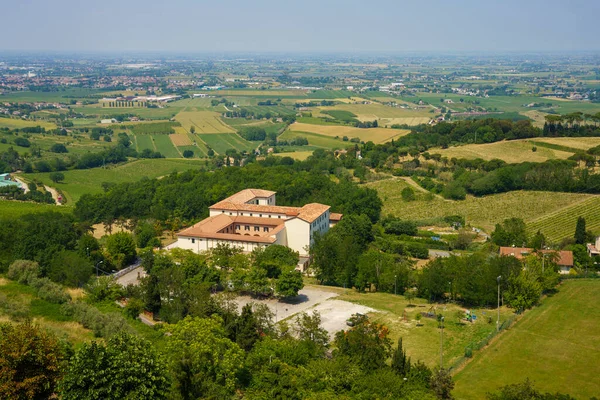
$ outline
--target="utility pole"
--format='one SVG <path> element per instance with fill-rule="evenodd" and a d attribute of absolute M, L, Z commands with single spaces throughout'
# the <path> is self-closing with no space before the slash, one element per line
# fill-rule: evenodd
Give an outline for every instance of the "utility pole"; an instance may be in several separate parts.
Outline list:
<path fill-rule="evenodd" d="M 498 276 L 497 278 L 498 290 L 498 296 L 497 315 L 497 324 L 496 322 L 497 331 L 498 333 L 499 329 L 500 309 L 500 288 L 501 276 Z"/>

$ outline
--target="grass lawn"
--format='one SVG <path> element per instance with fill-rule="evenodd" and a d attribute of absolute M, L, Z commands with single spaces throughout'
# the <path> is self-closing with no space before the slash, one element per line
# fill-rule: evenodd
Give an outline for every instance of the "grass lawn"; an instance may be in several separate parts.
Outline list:
<path fill-rule="evenodd" d="M 536 146 L 537 150 L 533 153 L 532 148 L 534 144 L 528 139 L 525 140 L 516 140 L 506 141 L 484 144 L 471 144 L 443 149 L 431 149 L 430 153 L 435 154 L 439 154 L 450 159 L 451 157 L 471 159 L 480 158 L 485 160 L 498 159 L 504 160 L 508 163 L 533 162 L 543 162 L 549 159 L 568 159 L 573 153 L 540 146 Z M 562 145 L 568 146 L 566 142 Z"/>
<path fill-rule="evenodd" d="M 490 325 L 485 316 L 495 316 L 496 309 L 469 309 L 479 317 L 472 323 L 458 322 L 457 311 L 464 311 L 464 307 L 454 304 L 429 304 L 423 299 L 414 299 L 410 307 L 404 296 L 385 293 L 360 293 L 353 290 L 346 290 L 337 299 L 353 302 L 379 310 L 381 312 L 370 314 L 371 319 L 375 322 L 385 324 L 390 330 L 390 337 L 393 341 L 395 346 L 399 337 L 403 337 L 403 343 L 414 363 L 419 359 L 431 367 L 439 367 L 440 359 L 440 330 L 436 319 L 422 318 L 421 322 L 422 326 L 417 326 L 415 316 L 420 313 L 429 311 L 432 306 L 436 307 L 435 313 L 441 313 L 445 316 L 444 343 L 444 365 L 447 367 L 463 357 L 466 347 L 483 339 L 495 329 L 495 317 Z M 501 322 L 513 314 L 512 310 L 502 307 L 501 312 Z"/>
<path fill-rule="evenodd" d="M 148 159 L 146 160 L 139 160 L 115 166 L 109 166 L 105 169 L 101 168 L 88 169 L 84 170 L 74 170 L 64 171 L 65 179 L 62 183 L 54 184 L 48 177 L 49 173 L 44 173 L 22 174 L 21 177 L 27 180 L 37 179 L 48 185 L 55 187 L 65 193 L 67 200 L 66 206 L 70 207 L 74 206 L 76 201 L 85 193 L 98 193 L 102 191 L 101 183 L 106 182 L 118 183 L 127 182 L 133 182 L 139 180 L 143 177 L 154 178 L 170 174 L 172 172 L 198 168 L 204 163 L 198 160 L 174 159 Z"/>
<path fill-rule="evenodd" d="M 485 349 L 475 355 L 473 360 L 455 375 L 456 387 L 453 394 L 460 399 L 482 399 L 486 392 L 493 391 L 503 385 L 521 382 L 528 378 L 533 381 L 538 389 L 542 391 L 566 393 L 580 399 L 585 399 L 599 394 L 598 377 L 600 373 L 600 344 L 598 340 L 598 321 L 600 317 L 600 280 L 578 280 L 565 282 L 560 288 L 559 293 L 543 301 L 542 305 L 526 313 L 520 321 L 500 336 Z"/>
<path fill-rule="evenodd" d="M 516 191 L 480 197 L 467 196 L 466 200 L 460 201 L 445 200 L 437 197 L 427 201 L 417 190 L 418 196 L 416 201 L 407 202 L 402 200 L 401 191 L 408 184 L 400 179 L 389 179 L 366 184 L 366 186 L 376 189 L 383 202 L 382 215 L 391 214 L 408 219 L 420 221 L 429 221 L 448 215 L 461 215 L 465 217 L 467 223 L 491 232 L 496 224 L 501 222 L 505 219 L 514 217 L 521 218 L 527 223 L 532 223 L 574 205 L 585 200 L 598 198 L 598 196 L 586 194 L 525 191 Z M 565 236 L 573 234 L 577 216 L 571 211 L 573 228 L 569 225 L 556 225 L 555 229 Z M 596 212 L 591 218 L 600 224 L 600 213 Z"/>

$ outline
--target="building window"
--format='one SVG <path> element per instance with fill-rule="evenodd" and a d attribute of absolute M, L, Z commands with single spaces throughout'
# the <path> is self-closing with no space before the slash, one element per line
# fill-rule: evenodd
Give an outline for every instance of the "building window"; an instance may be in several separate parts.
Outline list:
<path fill-rule="evenodd" d="M 278 215 L 278 218 L 281 219 L 281 215 Z"/>
<path fill-rule="evenodd" d="M 264 232 L 269 232 L 269 228 L 267 227 L 265 227 L 263 228 Z"/>
<path fill-rule="evenodd" d="M 258 226 L 254 226 L 254 231 L 260 231 L 260 227 Z"/>
<path fill-rule="evenodd" d="M 269 213 L 268 217 L 271 218 L 272 217 Z"/>
<path fill-rule="evenodd" d="M 258 216 L 262 218 L 263 215 L 262 214 L 258 214 L 260 215 Z"/>
<path fill-rule="evenodd" d="M 234 214 L 231 212 L 228 214 L 231 216 Z"/>
<path fill-rule="evenodd" d="M 195 240 L 193 237 L 191 240 L 192 244 L 196 243 L 195 242 Z"/>
<path fill-rule="evenodd" d="M 250 230 L 250 227 L 246 225 L 244 228 L 247 232 L 248 231 Z"/>
<path fill-rule="evenodd" d="M 248 215 L 251 217 L 254 215 L 251 213 Z"/>

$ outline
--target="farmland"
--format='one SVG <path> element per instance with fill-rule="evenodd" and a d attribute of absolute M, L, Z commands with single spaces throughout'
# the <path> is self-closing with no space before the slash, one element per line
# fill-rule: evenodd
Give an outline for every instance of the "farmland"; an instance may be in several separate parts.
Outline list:
<path fill-rule="evenodd" d="M 401 130 L 382 128 L 371 128 L 365 129 L 348 126 L 332 125 L 315 125 L 296 122 L 289 127 L 289 131 L 306 132 L 331 137 L 337 137 L 341 138 L 345 136 L 349 138 L 358 138 L 362 141 L 372 141 L 377 144 L 386 142 L 409 133 L 409 130 Z"/>
<path fill-rule="evenodd" d="M 308 132 L 294 131 L 290 130 L 286 130 L 283 134 L 278 137 L 281 139 L 288 140 L 292 140 L 298 137 L 303 137 L 307 139 L 309 143 L 309 145 L 321 148 L 332 149 L 341 149 L 347 147 L 353 143 L 342 141 L 342 139 L 336 139 L 332 137 Z"/>
<path fill-rule="evenodd" d="M 0 118 L 0 128 L 6 128 L 15 129 L 27 127 L 34 127 L 39 126 L 44 128 L 47 130 L 56 129 L 56 124 L 49 122 L 41 120 L 27 120 L 11 118 Z"/>
<path fill-rule="evenodd" d="M 533 162 L 543 162 L 550 159 L 566 159 L 574 153 L 537 146 L 535 153 L 532 149 L 535 143 L 529 140 L 511 140 L 485 144 L 471 144 L 446 148 L 448 149 L 430 149 L 431 154 L 440 154 L 444 157 L 451 158 L 464 158 L 471 159 L 480 158 L 485 160 L 498 159 L 504 160 L 508 163 L 518 163 L 526 161 Z"/>
<path fill-rule="evenodd" d="M 144 177 L 154 178 L 170 174 L 172 172 L 198 168 L 203 165 L 203 162 L 195 160 L 157 159 L 135 161 L 121 165 L 104 168 L 98 168 L 83 170 L 72 170 L 63 172 L 65 177 L 64 182 L 54 184 L 49 178 L 47 173 L 22 174 L 23 179 L 28 180 L 36 179 L 48 185 L 56 187 L 65 194 L 67 201 L 67 206 L 74 206 L 75 202 L 85 193 L 98 193 L 102 191 L 102 182 L 114 183 L 131 182 L 139 180 Z M 162 135 L 167 139 L 166 135 Z"/>
<path fill-rule="evenodd" d="M 244 139 L 236 133 L 224 133 L 220 134 L 202 134 L 198 135 L 201 140 L 216 152 L 223 155 L 227 149 L 235 149 L 242 152 L 244 150 L 249 151 L 256 147 L 258 147 L 259 143 L 254 144 Z"/>
<path fill-rule="evenodd" d="M 64 207 L 58 207 L 55 205 L 36 203 L 30 202 L 12 201 L 0 200 L 0 216 L 4 216 L 11 215 L 9 216 L 19 217 L 26 214 L 51 211 L 68 212 L 70 211 L 70 208 Z"/>
<path fill-rule="evenodd" d="M 600 280 L 573 280 L 561 284 L 558 294 L 543 300 L 542 305 L 526 312 L 520 321 L 509 330 L 502 334 L 483 351 L 475 354 L 474 359 L 456 374 L 455 397 L 462 399 L 482 399 L 486 392 L 493 391 L 503 385 L 522 382 L 526 377 L 535 382 L 537 388 L 546 392 L 561 392 L 582 399 L 598 395 L 597 377 L 600 373 L 600 347 L 597 340 L 597 322 L 600 318 L 600 310 L 597 305 L 600 301 Z"/>
<path fill-rule="evenodd" d="M 586 228 L 594 232 L 600 232 L 600 196 L 596 195 L 590 195 L 579 201 L 550 213 L 539 216 L 528 222 L 527 228 L 530 233 L 534 233 L 539 230 L 551 240 L 557 242 L 566 237 L 572 237 L 575 231 L 576 222 L 577 218 L 581 216 L 585 218 L 586 222 Z"/>
<path fill-rule="evenodd" d="M 465 217 L 467 223 L 490 232 L 494 229 L 495 224 L 512 217 L 521 218 L 528 224 L 557 212 L 584 201 L 597 198 L 597 196 L 574 193 L 560 193 L 524 191 L 517 191 L 481 197 L 468 196 L 466 200 L 460 201 L 445 200 L 432 195 L 428 201 L 425 194 L 418 193 L 416 201 L 405 202 L 401 199 L 401 190 L 409 185 L 405 181 L 398 179 L 389 179 L 367 184 L 367 186 L 377 190 L 383 202 L 382 215 L 391 214 L 398 216 L 409 216 L 410 219 L 427 222 L 434 222 L 444 216 L 449 215 L 461 215 Z M 559 233 L 555 233 L 554 237 L 572 235 L 577 216 L 571 213 L 573 220 L 573 227 L 561 225 L 555 227 Z M 590 217 L 592 222 L 600 218 Z M 529 228 L 533 230 L 534 224 Z"/>
<path fill-rule="evenodd" d="M 176 115 L 175 119 L 189 132 L 191 127 L 194 126 L 196 133 L 200 134 L 211 133 L 209 134 L 220 133 L 231 133 L 235 132 L 232 128 L 226 125 L 220 118 L 218 113 L 211 111 L 182 111 Z"/>

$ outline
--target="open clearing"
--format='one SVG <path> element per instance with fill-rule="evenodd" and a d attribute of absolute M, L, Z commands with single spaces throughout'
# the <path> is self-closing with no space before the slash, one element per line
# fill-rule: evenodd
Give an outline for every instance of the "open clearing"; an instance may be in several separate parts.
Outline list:
<path fill-rule="evenodd" d="M 71 170 L 63 172 L 65 177 L 64 182 L 55 184 L 49 179 L 49 173 L 43 173 L 23 174 L 19 176 L 26 180 L 37 179 L 45 184 L 53 186 L 60 190 L 65 194 L 67 201 L 67 206 L 74 206 L 75 202 L 85 193 L 89 193 L 93 194 L 102 192 L 101 184 L 104 182 L 116 183 L 131 182 L 138 181 L 143 177 L 154 178 L 170 174 L 175 171 L 179 172 L 200 167 L 204 163 L 198 160 L 174 159 L 147 159 L 143 160 L 139 160 L 115 166 L 82 170 Z M 53 207 L 59 209 L 66 207 Z"/>
<path fill-rule="evenodd" d="M 349 138 L 358 138 L 363 141 L 372 141 L 375 143 L 383 143 L 395 138 L 408 134 L 411 131 L 407 130 L 382 128 L 369 128 L 363 129 L 349 126 L 327 125 L 316 125 L 296 122 L 289 127 L 290 131 L 308 132 L 331 137 L 337 137 L 341 138 L 345 136 Z"/>
<path fill-rule="evenodd" d="M 480 158 L 485 160 L 500 159 L 510 163 L 518 163 L 527 161 L 532 162 L 543 162 L 549 159 L 566 159 L 574 153 L 537 146 L 536 152 L 532 151 L 533 143 L 528 139 L 524 140 L 518 140 L 504 141 L 486 144 L 472 144 L 447 148 L 448 149 L 431 149 L 430 153 L 440 154 L 445 157 L 451 158 L 453 157 L 471 159 Z"/>
<path fill-rule="evenodd" d="M 391 214 L 408 219 L 420 221 L 435 220 L 447 215 L 461 215 L 465 217 L 467 223 L 490 232 L 494 229 L 495 224 L 512 217 L 521 218 L 528 224 L 538 220 L 560 210 L 568 210 L 568 207 L 588 199 L 595 199 L 600 196 L 586 194 L 525 191 L 516 191 L 480 197 L 467 196 L 466 200 L 460 201 L 445 200 L 434 196 L 431 200 L 425 200 L 425 194 L 418 193 L 416 201 L 407 202 L 402 200 L 401 190 L 409 185 L 405 181 L 398 179 L 389 179 L 366 184 L 366 186 L 376 189 L 383 202 L 382 215 Z M 572 236 L 577 216 L 570 212 L 573 217 L 573 230 L 569 225 L 553 224 L 558 233 L 553 236 Z M 590 216 L 591 220 L 590 224 L 600 224 L 600 213 L 596 212 L 594 217 Z"/>
<path fill-rule="evenodd" d="M 559 293 L 543 300 L 542 305 L 527 312 L 518 323 L 501 335 L 480 353 L 476 353 L 473 360 L 455 375 L 456 387 L 453 394 L 460 399 L 480 399 L 485 397 L 485 393 L 493 391 L 503 385 L 521 382 L 529 377 L 541 391 L 566 393 L 579 399 L 585 399 L 599 394 L 598 377 L 600 373 L 600 344 L 598 340 L 598 321 L 600 317 L 600 280 L 576 280 L 564 282 L 559 289 Z"/>
<path fill-rule="evenodd" d="M 22 128 L 27 127 L 34 127 L 39 126 L 44 128 L 47 130 L 52 129 L 56 129 L 56 125 L 50 122 L 37 120 L 27 120 L 12 118 L 0 118 L 0 127 L 6 127 L 12 129 Z"/>
<path fill-rule="evenodd" d="M 221 120 L 219 113 L 211 111 L 182 111 L 176 115 L 175 119 L 180 122 L 185 130 L 189 132 L 191 127 L 194 126 L 196 134 L 211 133 L 234 133 L 235 131 Z"/>

